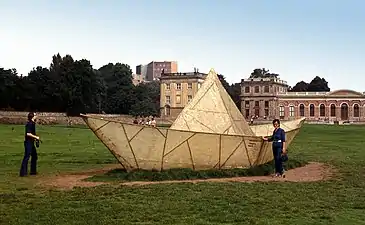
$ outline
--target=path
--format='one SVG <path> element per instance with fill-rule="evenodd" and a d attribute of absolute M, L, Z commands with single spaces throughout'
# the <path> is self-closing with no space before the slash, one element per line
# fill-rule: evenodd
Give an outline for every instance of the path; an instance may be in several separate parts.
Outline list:
<path fill-rule="evenodd" d="M 141 185 L 159 184 L 184 183 L 213 182 L 268 182 L 272 181 L 283 182 L 287 181 L 292 182 L 310 182 L 324 180 L 329 179 L 333 173 L 331 168 L 321 163 L 312 162 L 307 165 L 303 167 L 292 169 L 286 172 L 286 178 L 274 178 L 271 176 L 256 176 L 242 177 L 220 178 L 185 180 L 154 181 L 121 181 L 120 185 L 130 186 Z M 109 184 L 106 182 L 92 182 L 84 181 L 82 180 L 93 176 L 98 174 L 102 174 L 112 169 L 121 167 L 117 165 L 113 165 L 101 170 L 94 170 L 86 171 L 81 173 L 64 175 L 59 175 L 42 181 L 41 184 L 43 186 L 54 187 L 60 189 L 71 189 L 74 187 L 92 187 L 104 184 Z"/>

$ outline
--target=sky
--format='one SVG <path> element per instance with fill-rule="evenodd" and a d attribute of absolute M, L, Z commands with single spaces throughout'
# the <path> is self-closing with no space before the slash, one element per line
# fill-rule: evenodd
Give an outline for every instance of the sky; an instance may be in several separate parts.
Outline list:
<path fill-rule="evenodd" d="M 17 69 L 19 74 L 27 74 L 33 67 L 40 66 L 49 67 L 53 55 L 59 53 L 63 56 L 69 53 L 75 59 L 87 58 L 96 69 L 110 62 L 114 63 L 119 62 L 129 64 L 134 72 L 137 65 L 146 64 L 152 61 L 177 61 L 179 72 L 191 72 L 195 66 L 202 72 L 208 72 L 212 68 L 224 75 L 229 83 L 235 83 L 248 77 L 254 68 L 265 68 L 278 75 L 292 86 L 301 80 L 309 82 L 316 76 L 324 77 L 328 82 L 331 89 L 350 89 L 361 92 L 365 91 L 365 76 L 361 68 L 365 62 L 365 1 L 293 0 L 163 0 L 63 0 L 54 1 L 44 0 L 0 0 L 0 67 Z"/>

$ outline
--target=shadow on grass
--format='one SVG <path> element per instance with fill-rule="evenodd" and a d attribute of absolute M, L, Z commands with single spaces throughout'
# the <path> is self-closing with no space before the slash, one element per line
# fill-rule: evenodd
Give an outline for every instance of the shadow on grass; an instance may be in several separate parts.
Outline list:
<path fill-rule="evenodd" d="M 271 162 L 261 165 L 249 168 L 244 169 L 240 168 L 228 169 L 224 169 L 220 170 L 216 169 L 205 170 L 195 171 L 191 169 L 170 169 L 162 171 L 144 170 L 137 170 L 129 172 L 123 169 L 115 169 L 108 172 L 104 174 L 98 175 L 85 179 L 85 181 L 103 182 L 122 181 L 153 181 L 176 180 L 183 180 L 217 178 L 239 177 L 246 176 L 265 176 L 274 173 L 274 164 L 272 160 Z M 304 166 L 308 163 L 305 161 L 300 161 L 291 159 L 284 164 L 286 170 Z"/>

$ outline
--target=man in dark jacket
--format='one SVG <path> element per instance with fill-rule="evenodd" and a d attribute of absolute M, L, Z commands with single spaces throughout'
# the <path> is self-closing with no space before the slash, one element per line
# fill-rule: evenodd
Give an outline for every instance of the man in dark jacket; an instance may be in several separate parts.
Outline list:
<path fill-rule="evenodd" d="M 37 153 L 35 145 L 35 141 L 39 141 L 39 136 L 36 136 L 36 130 L 35 123 L 36 117 L 35 113 L 31 112 L 28 115 L 28 121 L 25 126 L 25 133 L 24 148 L 25 150 L 24 155 L 21 166 L 20 172 L 20 176 L 22 177 L 27 175 L 28 173 L 28 162 L 31 156 L 31 160 L 30 175 L 35 175 L 38 173 L 36 172 L 37 166 Z"/>

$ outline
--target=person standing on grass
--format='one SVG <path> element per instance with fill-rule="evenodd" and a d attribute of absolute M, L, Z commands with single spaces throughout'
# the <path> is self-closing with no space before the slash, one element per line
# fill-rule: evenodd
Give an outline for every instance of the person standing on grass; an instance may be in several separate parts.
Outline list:
<path fill-rule="evenodd" d="M 28 162 L 31 156 L 30 176 L 31 175 L 35 175 L 37 174 L 36 169 L 37 171 L 37 153 L 35 145 L 35 141 L 39 141 L 39 136 L 36 136 L 36 128 L 35 123 L 36 117 L 35 113 L 31 112 L 28 115 L 28 121 L 25 126 L 25 132 L 24 149 L 25 149 L 20 171 L 20 176 L 22 177 L 27 175 L 28 173 Z"/>
<path fill-rule="evenodd" d="M 278 119 L 274 119 L 273 122 L 274 129 L 273 133 L 271 137 L 263 137 L 263 140 L 267 141 L 272 142 L 272 148 L 274 157 L 275 165 L 275 177 L 285 177 L 283 165 L 283 158 L 285 159 L 286 153 L 287 155 L 286 148 L 286 138 L 285 131 L 281 128 L 280 127 L 280 120 Z"/>

